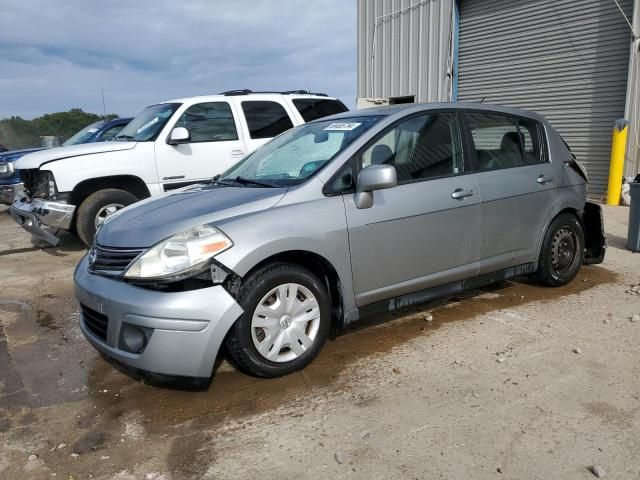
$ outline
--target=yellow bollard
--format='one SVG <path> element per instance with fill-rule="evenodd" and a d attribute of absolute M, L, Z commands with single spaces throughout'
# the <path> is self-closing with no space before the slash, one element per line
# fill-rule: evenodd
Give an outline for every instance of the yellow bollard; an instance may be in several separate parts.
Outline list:
<path fill-rule="evenodd" d="M 608 180 L 607 201 L 607 205 L 617 206 L 620 202 L 623 175 L 624 159 L 626 147 L 628 127 L 629 122 L 624 119 L 617 119 L 614 124 L 612 140 L 609 177 Z"/>

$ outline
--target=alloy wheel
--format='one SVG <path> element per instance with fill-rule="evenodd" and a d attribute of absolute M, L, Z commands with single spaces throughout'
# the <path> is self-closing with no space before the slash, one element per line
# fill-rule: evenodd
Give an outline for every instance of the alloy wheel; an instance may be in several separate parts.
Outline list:
<path fill-rule="evenodd" d="M 99 210 L 95 217 L 95 225 L 96 229 L 103 224 L 107 217 L 108 217 L 120 209 L 124 208 L 124 205 L 117 203 L 112 203 L 107 205 L 106 205 Z"/>

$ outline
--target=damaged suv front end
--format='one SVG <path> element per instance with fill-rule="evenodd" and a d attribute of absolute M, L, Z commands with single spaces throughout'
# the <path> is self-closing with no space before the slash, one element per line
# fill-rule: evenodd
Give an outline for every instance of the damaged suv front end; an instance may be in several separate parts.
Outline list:
<path fill-rule="evenodd" d="M 17 192 L 10 208 L 10 214 L 16 222 L 33 235 L 55 246 L 60 240 L 45 228 L 68 230 L 71 226 L 76 206 L 68 204 L 68 193 L 59 193 L 54 176 L 51 171 L 36 169 L 29 169 L 21 171 L 24 184 L 23 189 Z"/>

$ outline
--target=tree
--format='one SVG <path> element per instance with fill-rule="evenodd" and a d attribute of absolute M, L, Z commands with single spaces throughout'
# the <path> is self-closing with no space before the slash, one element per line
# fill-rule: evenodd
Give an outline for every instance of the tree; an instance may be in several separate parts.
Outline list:
<path fill-rule="evenodd" d="M 54 136 L 59 137 L 61 143 L 86 126 L 104 118 L 103 116 L 86 112 L 78 108 L 74 108 L 66 112 L 60 112 L 45 114 L 31 120 L 26 120 L 18 116 L 13 116 L 0 121 L 0 143 L 12 149 L 42 146 L 41 136 Z M 117 114 L 108 114 L 107 119 L 117 118 Z"/>

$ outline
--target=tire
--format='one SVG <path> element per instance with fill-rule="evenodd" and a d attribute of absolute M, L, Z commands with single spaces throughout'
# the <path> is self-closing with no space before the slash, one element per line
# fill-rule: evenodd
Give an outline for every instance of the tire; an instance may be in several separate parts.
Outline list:
<path fill-rule="evenodd" d="M 79 206 L 76 222 L 76 230 L 78 235 L 85 245 L 90 246 L 93 242 L 98 223 L 98 216 L 103 217 L 102 222 L 106 217 L 107 209 L 112 209 L 115 211 L 138 201 L 137 197 L 126 191 L 118 189 L 104 189 L 96 192 L 88 196 Z"/>
<path fill-rule="evenodd" d="M 583 263 L 585 244 L 584 233 L 581 221 L 574 215 L 565 212 L 554 219 L 545 234 L 540 253 L 538 269 L 535 275 L 537 281 L 543 285 L 552 286 L 562 286 L 568 284 L 574 279 Z"/>
<path fill-rule="evenodd" d="M 244 282 L 239 291 L 237 300 L 245 312 L 232 326 L 226 338 L 226 346 L 229 354 L 240 370 L 254 376 L 269 378 L 283 376 L 303 368 L 309 364 L 318 354 L 329 334 L 331 321 L 331 302 L 326 289 L 321 281 L 308 270 L 292 264 L 279 263 L 270 265 L 255 272 Z"/>

